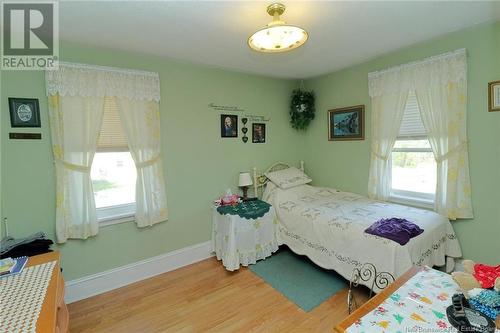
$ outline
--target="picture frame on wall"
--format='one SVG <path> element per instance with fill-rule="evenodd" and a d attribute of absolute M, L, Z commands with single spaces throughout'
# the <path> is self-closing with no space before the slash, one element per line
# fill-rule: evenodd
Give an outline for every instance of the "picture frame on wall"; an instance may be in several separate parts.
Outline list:
<path fill-rule="evenodd" d="M 41 127 L 40 118 L 39 107 L 39 103 L 38 99 L 32 98 L 9 98 L 9 107 L 10 115 L 11 127 Z"/>
<path fill-rule="evenodd" d="M 358 105 L 349 107 L 334 109 L 328 111 L 328 141 L 364 140 L 364 133 L 365 129 L 364 118 L 365 105 Z"/>
<path fill-rule="evenodd" d="M 238 137 L 238 116 L 234 115 L 222 114 L 221 117 L 221 137 L 224 138 L 234 138 Z"/>
<path fill-rule="evenodd" d="M 262 123 L 253 123 L 252 126 L 252 143 L 265 143 L 266 141 L 266 124 Z"/>
<path fill-rule="evenodd" d="M 491 112 L 500 111 L 500 81 L 493 81 L 495 82 L 490 82 L 488 85 L 488 101 L 489 112 Z"/>

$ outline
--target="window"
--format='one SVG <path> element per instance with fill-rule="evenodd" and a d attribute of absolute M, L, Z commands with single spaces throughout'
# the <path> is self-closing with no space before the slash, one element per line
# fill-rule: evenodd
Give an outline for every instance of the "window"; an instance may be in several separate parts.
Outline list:
<path fill-rule="evenodd" d="M 97 212 L 97 217 L 100 222 L 112 220 L 116 220 L 127 217 L 133 216 L 135 212 L 135 196 L 136 168 L 134 162 L 128 149 L 128 145 L 125 137 L 114 98 L 105 98 L 105 104 L 102 125 L 98 140 L 97 149 L 92 165 L 91 172 L 91 176 Z"/>
<path fill-rule="evenodd" d="M 400 130 L 397 140 L 393 149 L 391 157 L 392 161 L 391 165 L 392 183 L 391 197 L 393 201 L 427 206 L 431 206 L 434 202 L 437 178 L 437 166 L 421 117 L 417 99 L 415 93 L 411 92 L 408 97 Z"/>

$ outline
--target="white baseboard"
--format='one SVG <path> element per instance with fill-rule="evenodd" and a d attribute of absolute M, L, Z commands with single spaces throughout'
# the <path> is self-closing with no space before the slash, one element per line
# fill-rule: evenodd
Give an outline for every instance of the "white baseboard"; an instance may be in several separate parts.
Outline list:
<path fill-rule="evenodd" d="M 78 279 L 66 282 L 65 301 L 67 304 L 93 296 L 145 279 L 160 274 L 174 270 L 179 268 L 208 258 L 213 256 L 210 240 L 208 241 L 160 255 L 137 262 L 80 278 Z"/>

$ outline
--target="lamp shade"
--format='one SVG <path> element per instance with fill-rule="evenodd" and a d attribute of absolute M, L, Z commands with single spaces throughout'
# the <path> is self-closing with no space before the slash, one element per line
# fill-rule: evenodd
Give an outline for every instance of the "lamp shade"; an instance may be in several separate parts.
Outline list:
<path fill-rule="evenodd" d="M 246 172 L 240 172 L 239 177 L 239 182 L 238 186 L 240 187 L 247 186 L 251 186 L 253 183 L 251 178 L 250 173 Z"/>

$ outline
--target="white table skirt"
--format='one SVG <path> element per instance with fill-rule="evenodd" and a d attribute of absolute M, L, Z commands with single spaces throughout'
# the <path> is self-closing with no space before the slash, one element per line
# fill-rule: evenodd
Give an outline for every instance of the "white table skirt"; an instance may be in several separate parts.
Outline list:
<path fill-rule="evenodd" d="M 246 266 L 256 263 L 257 260 L 263 259 L 269 256 L 278 249 L 278 244 L 276 238 L 276 220 L 274 208 L 270 207 L 269 211 L 262 217 L 255 219 L 246 219 L 236 215 L 221 215 L 214 207 L 213 212 L 212 248 L 216 255 L 218 260 L 222 260 L 223 264 L 227 270 L 231 271 L 239 269 L 240 265 Z"/>

